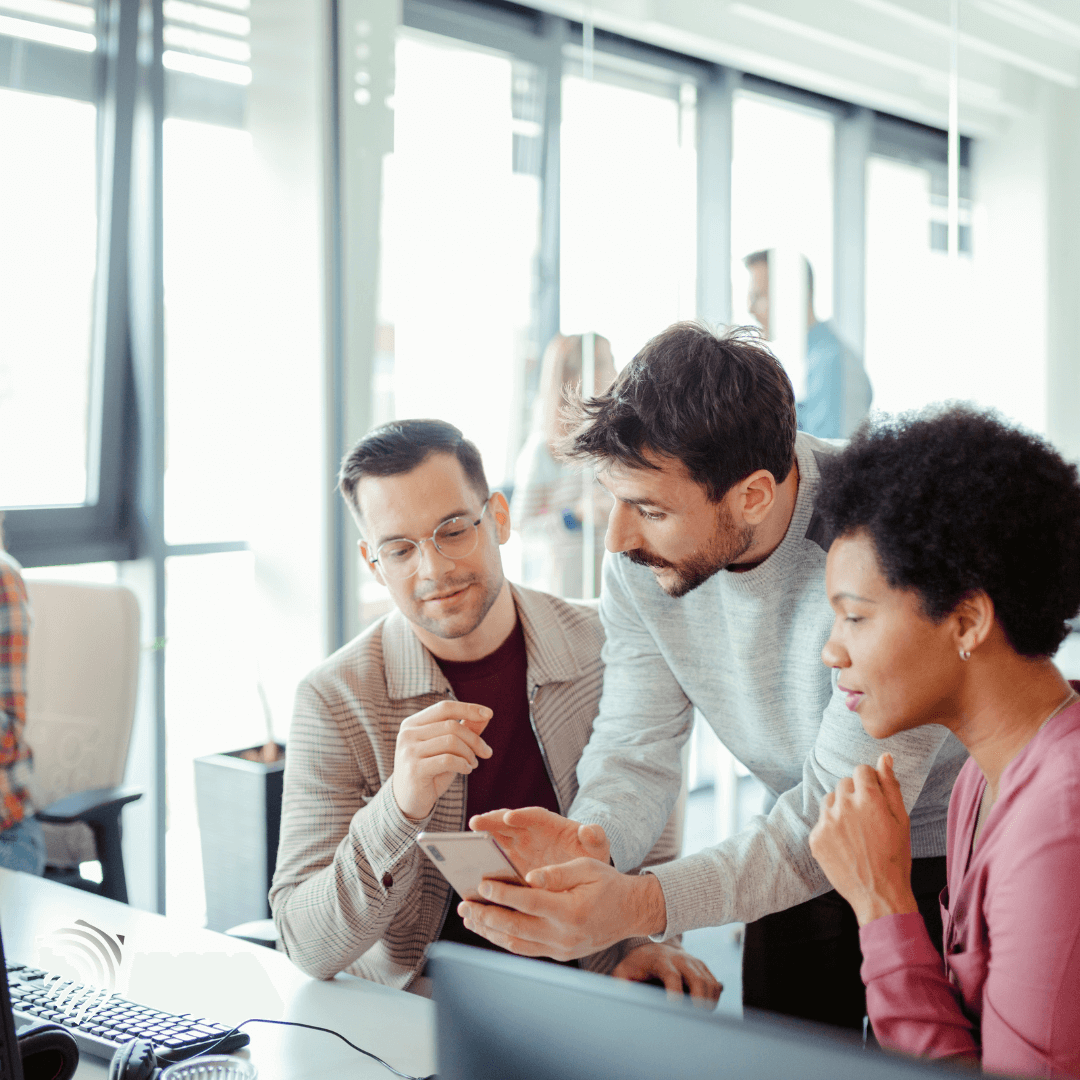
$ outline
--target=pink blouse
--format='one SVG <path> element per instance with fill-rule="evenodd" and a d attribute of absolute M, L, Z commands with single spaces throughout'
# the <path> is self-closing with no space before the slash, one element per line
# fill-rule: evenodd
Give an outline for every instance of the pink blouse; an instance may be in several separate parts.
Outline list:
<path fill-rule="evenodd" d="M 878 1040 L 884 1046 L 926 1056 L 980 1058 L 985 1071 L 1044 1077 L 1080 1077 L 1080 703 L 1075 703 L 1041 730 L 1002 773 L 998 798 L 985 823 L 978 848 L 972 853 L 972 840 L 986 781 L 973 760 L 966 761 L 954 787 L 948 814 L 947 887 L 941 894 L 946 962 L 937 954 L 919 914 L 892 915 L 871 922 L 860 930 L 868 1013 Z"/>

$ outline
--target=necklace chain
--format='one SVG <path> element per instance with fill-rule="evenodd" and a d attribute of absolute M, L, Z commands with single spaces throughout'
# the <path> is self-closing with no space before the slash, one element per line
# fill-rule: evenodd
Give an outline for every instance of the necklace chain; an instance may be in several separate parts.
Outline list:
<path fill-rule="evenodd" d="M 1040 731 L 1056 716 L 1075 701 L 1080 699 L 1080 696 L 1075 689 L 1070 689 L 1069 693 L 1064 700 L 1055 707 L 1047 717 L 1042 722 L 1037 730 Z"/>
<path fill-rule="evenodd" d="M 996 799 L 992 793 L 988 782 L 985 787 L 980 802 L 972 844 L 973 849 L 977 845 L 983 826 Z M 1040 724 L 1036 734 L 1042 730 L 1050 721 L 1077 700 L 1080 700 L 1080 693 L 1071 688 L 1069 693 L 1050 713 Z"/>

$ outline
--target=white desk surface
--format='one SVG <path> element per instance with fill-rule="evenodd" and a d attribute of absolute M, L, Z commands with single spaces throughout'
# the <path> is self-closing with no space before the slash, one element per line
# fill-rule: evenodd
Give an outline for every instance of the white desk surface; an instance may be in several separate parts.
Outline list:
<path fill-rule="evenodd" d="M 0 924 L 6 957 L 99 984 L 106 979 L 93 975 L 87 963 L 80 972 L 74 967 L 82 953 L 77 935 L 59 933 L 81 919 L 110 934 L 124 936 L 114 991 L 136 1002 L 178 1013 L 194 1013 L 230 1026 L 252 1016 L 299 1021 L 333 1029 L 407 1074 L 423 1077 L 435 1072 L 434 1006 L 429 1000 L 344 975 L 326 983 L 306 976 L 282 954 L 217 933 L 177 924 L 165 918 L 29 875 L 0 869 Z M 394 1080 L 393 1074 L 329 1034 L 255 1023 L 245 1028 L 252 1040 L 242 1055 L 252 1057 L 262 1080 L 303 1080 L 330 1076 L 363 1080 Z M 83 1055 L 77 1075 L 82 1080 L 107 1076 L 107 1061 Z"/>

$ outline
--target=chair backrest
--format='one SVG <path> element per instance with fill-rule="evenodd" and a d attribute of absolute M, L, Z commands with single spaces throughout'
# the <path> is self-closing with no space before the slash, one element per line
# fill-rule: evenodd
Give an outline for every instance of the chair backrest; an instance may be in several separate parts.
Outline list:
<path fill-rule="evenodd" d="M 28 648 L 26 740 L 34 754 L 31 796 L 39 809 L 59 798 L 79 792 L 118 785 L 123 781 L 135 709 L 139 666 L 139 607 L 135 595 L 127 586 L 45 581 L 26 581 L 32 617 Z M 81 824 L 68 826 L 44 825 L 50 865 L 66 867 L 96 858 L 89 828 Z"/>

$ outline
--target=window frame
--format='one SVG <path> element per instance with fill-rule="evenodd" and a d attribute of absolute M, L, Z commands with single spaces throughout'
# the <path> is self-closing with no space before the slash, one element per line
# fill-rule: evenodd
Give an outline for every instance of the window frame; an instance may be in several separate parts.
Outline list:
<path fill-rule="evenodd" d="M 161 38 L 163 23 L 159 0 L 153 6 L 155 28 L 139 30 L 139 2 L 128 0 L 113 5 L 103 0 L 96 5 L 97 50 L 85 53 L 45 43 L 0 36 L 0 87 L 91 102 L 98 110 L 97 250 L 90 341 L 86 503 L 3 508 L 5 546 L 24 567 L 34 567 L 107 561 L 126 562 L 145 556 L 156 546 L 151 513 L 147 518 L 144 466 L 155 457 L 152 446 L 164 429 L 164 415 L 142 405 L 131 340 L 161 301 L 161 249 L 146 262 L 146 235 L 140 235 L 137 214 L 161 197 L 161 150 L 146 142 L 146 109 L 162 113 L 167 99 L 169 116 L 236 127 L 243 125 L 244 88 L 162 68 L 160 44 L 143 63 L 138 56 L 140 35 Z M 167 554 L 243 549 L 247 543 L 231 537 L 222 543 L 169 546 Z M 130 270 L 135 264 L 150 275 L 133 284 Z M 146 183 L 132 183 L 136 163 Z"/>
<path fill-rule="evenodd" d="M 119 287 L 126 276 L 128 235 L 128 185 L 125 178 L 131 176 L 131 119 L 135 96 L 123 90 L 131 85 L 137 24 L 130 11 L 121 10 L 113 22 L 105 8 L 99 5 L 97 23 L 98 49 L 92 53 L 81 53 L 48 44 L 4 38 L 0 42 L 0 84 L 12 89 L 91 102 L 97 107 L 99 159 L 97 165 L 97 250 L 90 339 L 86 501 L 83 505 L 18 507 L 5 509 L 4 532 L 7 549 L 27 567 L 67 563 L 128 560 L 135 557 L 137 546 L 127 511 L 133 470 L 124 446 L 129 445 L 131 421 L 127 345 L 126 288 Z M 11 63 L 18 49 L 22 63 Z"/>

